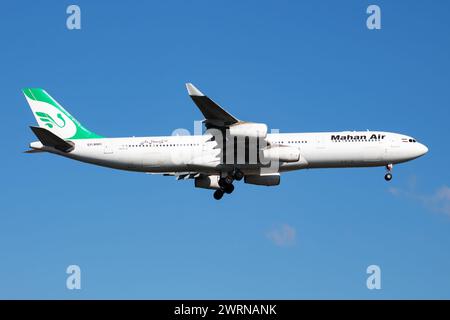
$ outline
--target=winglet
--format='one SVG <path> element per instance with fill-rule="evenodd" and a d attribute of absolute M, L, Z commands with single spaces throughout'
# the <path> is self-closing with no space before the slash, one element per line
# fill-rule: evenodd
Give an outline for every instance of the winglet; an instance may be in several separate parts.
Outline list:
<path fill-rule="evenodd" d="M 216 103 L 207 96 L 205 95 L 199 90 L 191 83 L 186 83 L 186 87 L 189 94 L 191 98 L 205 117 L 205 121 L 204 122 L 207 128 L 214 127 L 226 127 L 233 124 L 239 122 L 239 120 L 223 109 Z"/>
<path fill-rule="evenodd" d="M 204 96 L 204 94 L 199 90 L 191 83 L 186 83 L 186 87 L 190 96 Z"/>

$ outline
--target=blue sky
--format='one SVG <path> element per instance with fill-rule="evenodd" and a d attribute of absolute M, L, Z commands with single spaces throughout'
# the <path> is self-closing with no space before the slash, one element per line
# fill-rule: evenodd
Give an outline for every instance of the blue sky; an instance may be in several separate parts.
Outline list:
<path fill-rule="evenodd" d="M 3 46 L 0 52 L 2 98 L 2 175 L 0 213 L 0 298 L 238 298 L 364 298 L 450 298 L 450 189 L 449 160 L 450 72 L 450 4 L 446 1 L 164 1 L 76 1 L 82 12 L 82 30 L 69 31 L 66 27 L 68 1 L 16 1 L 4 3 L 0 29 Z M 427 145 L 431 151 L 423 158 L 394 168 L 394 180 L 384 182 L 384 168 L 299 171 L 283 175 L 280 187 L 268 188 L 238 184 L 233 195 L 214 202 L 210 191 L 193 188 L 192 181 L 178 182 L 171 178 L 110 170 L 44 154 L 32 155 L 22 154 L 34 137 L 28 127 L 36 123 L 19 89 L 26 87 L 43 87 L 87 127 L 104 136 L 170 135 L 175 128 L 193 129 L 193 121 L 203 119 L 185 92 L 184 82 L 192 82 L 241 119 L 264 122 L 282 132 L 374 129 L 410 134 Z M 382 9 L 382 30 L 370 32 L 366 27 L 366 7 L 373 2 Z M 82 271 L 82 290 L 69 291 L 65 288 L 67 265 L 78 264 Z M 380 265 L 382 273 L 382 290 L 366 289 L 367 265 Z"/>

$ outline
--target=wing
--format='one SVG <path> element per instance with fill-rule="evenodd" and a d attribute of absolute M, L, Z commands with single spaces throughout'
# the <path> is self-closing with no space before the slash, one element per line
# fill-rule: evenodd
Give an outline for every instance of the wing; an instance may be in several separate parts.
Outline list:
<path fill-rule="evenodd" d="M 192 84 L 187 82 L 186 87 L 190 96 L 199 109 L 205 117 L 205 124 L 206 128 L 214 127 L 221 128 L 228 127 L 233 124 L 240 122 L 239 120 L 226 111 L 220 106 L 208 97 L 205 95 Z"/>
<path fill-rule="evenodd" d="M 159 173 L 151 172 L 147 172 L 147 174 L 155 175 L 172 176 L 176 178 L 176 180 L 182 180 L 193 179 L 198 177 L 202 175 L 202 173 L 196 172 L 163 172 Z"/>

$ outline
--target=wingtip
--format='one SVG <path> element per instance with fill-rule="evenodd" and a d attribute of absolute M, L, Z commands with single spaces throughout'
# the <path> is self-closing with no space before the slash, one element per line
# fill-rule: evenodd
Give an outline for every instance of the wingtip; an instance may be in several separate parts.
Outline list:
<path fill-rule="evenodd" d="M 186 83 L 186 87 L 190 96 L 204 96 L 204 94 L 199 90 L 191 83 Z"/>

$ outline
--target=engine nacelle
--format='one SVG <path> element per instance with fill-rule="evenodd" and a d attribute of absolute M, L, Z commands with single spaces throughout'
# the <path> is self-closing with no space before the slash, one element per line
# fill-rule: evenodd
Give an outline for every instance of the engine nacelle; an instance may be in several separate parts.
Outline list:
<path fill-rule="evenodd" d="M 195 178 L 195 187 L 199 188 L 210 189 L 219 189 L 220 187 L 218 183 L 219 179 L 219 176 L 217 175 L 213 175 L 209 176 L 202 176 Z"/>
<path fill-rule="evenodd" d="M 231 136 L 239 137 L 262 138 L 266 138 L 268 130 L 268 128 L 266 124 L 259 123 L 243 122 L 245 123 L 238 123 L 233 125 L 229 127 L 229 132 Z"/>
<path fill-rule="evenodd" d="M 273 147 L 265 149 L 262 152 L 263 157 L 266 162 L 272 161 L 287 162 L 295 162 L 299 161 L 300 157 L 300 152 L 298 148 L 285 146 L 275 146 L 277 147 Z"/>
<path fill-rule="evenodd" d="M 278 172 L 277 174 L 257 175 L 253 175 L 245 176 L 244 181 L 245 183 L 257 185 L 268 186 L 275 186 L 280 184 L 280 175 Z"/>

